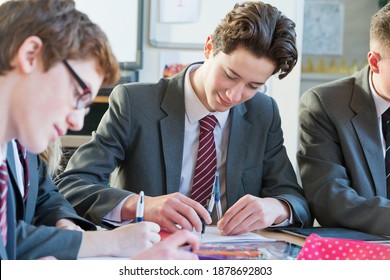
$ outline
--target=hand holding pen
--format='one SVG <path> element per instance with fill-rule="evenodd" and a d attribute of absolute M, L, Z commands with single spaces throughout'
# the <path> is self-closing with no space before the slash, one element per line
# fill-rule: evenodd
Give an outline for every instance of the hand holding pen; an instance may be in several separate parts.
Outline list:
<path fill-rule="evenodd" d="M 211 218 L 214 206 L 216 207 L 217 211 L 217 217 L 219 221 L 222 217 L 222 211 L 220 197 L 219 175 L 219 174 L 218 170 L 216 171 L 213 188 L 210 199 L 208 203 L 208 205 L 207 209 Z M 203 219 L 201 219 L 202 221 L 202 226 L 201 237 L 202 239 L 205 232 L 206 224 Z"/>
<path fill-rule="evenodd" d="M 142 222 L 144 219 L 144 193 L 142 190 L 139 195 L 138 202 L 137 200 L 136 215 L 136 222 Z"/>
<path fill-rule="evenodd" d="M 220 190 L 219 177 L 219 173 L 217 170 L 215 177 L 215 181 L 214 188 L 213 192 L 214 192 L 215 205 L 217 210 L 217 217 L 219 221 L 222 217 L 222 210 L 220 198 Z"/>

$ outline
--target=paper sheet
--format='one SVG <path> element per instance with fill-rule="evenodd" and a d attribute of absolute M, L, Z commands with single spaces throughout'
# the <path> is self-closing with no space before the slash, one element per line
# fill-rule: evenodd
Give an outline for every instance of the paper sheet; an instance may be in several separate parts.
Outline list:
<path fill-rule="evenodd" d="M 270 239 L 263 236 L 259 234 L 253 233 L 247 233 L 238 235 L 226 236 L 222 236 L 220 233 L 219 229 L 217 227 L 207 226 L 206 231 L 202 239 L 201 240 L 202 243 L 212 243 L 219 242 L 217 243 L 228 242 L 271 242 L 275 241 L 274 239 Z M 199 237 L 200 238 L 201 238 L 201 234 L 200 233 L 196 233 Z"/>

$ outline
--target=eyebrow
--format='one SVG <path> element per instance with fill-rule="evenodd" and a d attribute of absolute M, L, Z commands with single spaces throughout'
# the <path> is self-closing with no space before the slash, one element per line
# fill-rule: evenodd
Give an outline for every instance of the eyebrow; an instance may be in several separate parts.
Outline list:
<path fill-rule="evenodd" d="M 264 82 L 259 82 L 251 81 L 253 82 L 249 82 L 249 84 L 255 84 L 259 86 L 263 85 L 266 83 Z M 240 78 L 242 78 L 242 76 L 240 75 L 232 69 L 228 67 L 227 67 L 232 73 Z"/>

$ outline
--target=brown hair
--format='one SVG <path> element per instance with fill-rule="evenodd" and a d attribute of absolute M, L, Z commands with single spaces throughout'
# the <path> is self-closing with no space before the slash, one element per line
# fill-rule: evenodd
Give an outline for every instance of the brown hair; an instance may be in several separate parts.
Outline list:
<path fill-rule="evenodd" d="M 42 58 L 44 63 L 45 71 L 49 70 L 53 65 L 66 59 L 82 59 L 90 57 L 94 58 L 97 62 L 98 72 L 104 75 L 103 84 L 114 84 L 120 77 L 119 65 L 113 54 L 107 38 L 99 26 L 90 21 L 87 15 L 75 9 L 75 4 L 73 0 L 21 0 L 19 1 L 9 1 L 0 5 L 0 74 L 3 75 L 8 71 L 12 70 L 11 62 L 24 40 L 30 36 L 38 36 L 43 42 Z"/>
<path fill-rule="evenodd" d="M 295 23 L 283 15 L 277 8 L 259 1 L 260 2 L 247 2 L 235 5 L 232 11 L 229 12 L 217 27 L 212 36 L 212 40 L 215 54 L 220 51 L 226 54 L 230 54 L 239 47 L 244 47 L 260 58 L 265 58 L 269 59 L 275 63 L 276 67 L 274 74 L 280 72 L 279 79 L 283 78 L 289 74 L 297 63 L 298 55 L 296 43 Z"/>
<path fill-rule="evenodd" d="M 370 29 L 370 44 L 372 49 L 373 43 L 377 43 L 379 48 L 383 49 L 380 51 L 389 51 L 390 41 L 390 2 L 382 8 L 372 16 L 371 20 Z"/>

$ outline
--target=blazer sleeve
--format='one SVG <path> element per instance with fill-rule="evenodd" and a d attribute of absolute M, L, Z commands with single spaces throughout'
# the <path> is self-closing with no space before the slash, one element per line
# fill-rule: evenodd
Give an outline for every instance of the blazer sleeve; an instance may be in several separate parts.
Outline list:
<path fill-rule="evenodd" d="M 96 230 L 96 226 L 91 222 L 77 215 L 73 208 L 63 195 L 60 194 L 57 187 L 54 183 L 52 179 L 47 173 L 47 167 L 44 161 L 39 156 L 35 156 L 29 159 L 35 159 L 37 168 L 38 180 L 38 192 L 35 210 L 35 214 L 33 222 L 37 225 L 55 226 L 56 222 L 61 219 L 72 219 L 74 223 L 78 225 L 85 230 Z"/>
<path fill-rule="evenodd" d="M 278 107 L 275 101 L 271 98 L 271 103 L 270 110 L 272 110 L 272 120 L 268 131 L 267 132 L 263 164 L 264 164 L 262 186 L 260 196 L 263 197 L 274 197 L 289 203 L 292 213 L 295 226 L 306 227 L 312 225 L 313 221 L 308 204 L 304 195 L 303 188 L 297 183 L 297 176 L 288 157 L 283 141 L 283 134 L 281 126 L 281 119 Z"/>
<path fill-rule="evenodd" d="M 65 260 L 76 259 L 81 245 L 82 236 L 82 232 L 78 231 L 64 230 L 58 229 L 54 227 L 50 227 L 42 226 L 38 227 L 28 224 L 23 221 L 19 221 L 16 230 L 16 259 L 36 259 L 48 256 L 53 256 L 61 260 Z"/>

